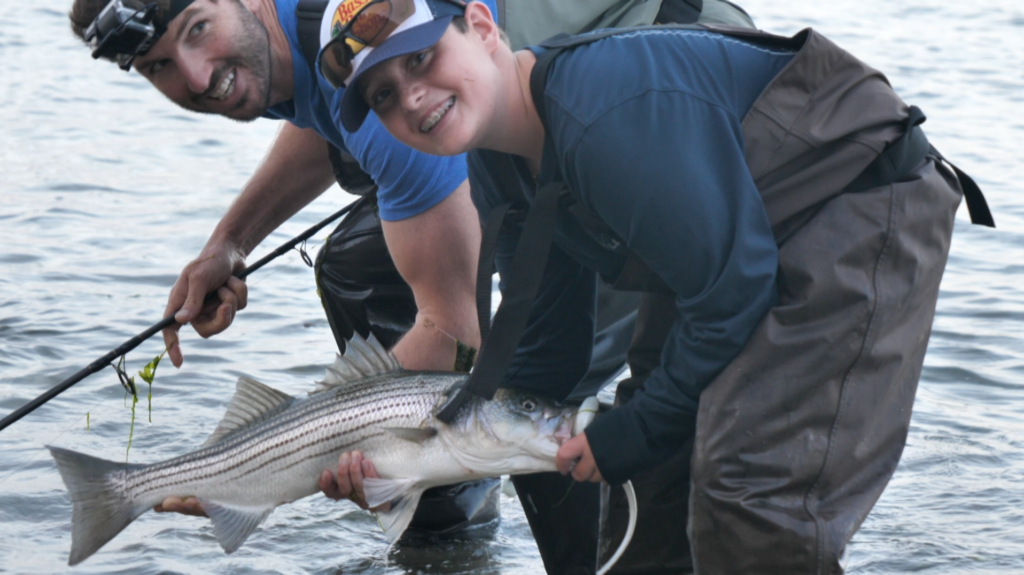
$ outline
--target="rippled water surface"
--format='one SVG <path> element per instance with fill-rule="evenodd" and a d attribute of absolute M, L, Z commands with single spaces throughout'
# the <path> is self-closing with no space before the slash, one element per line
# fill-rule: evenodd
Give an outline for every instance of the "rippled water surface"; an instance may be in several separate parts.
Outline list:
<path fill-rule="evenodd" d="M 1014 0 L 951 3 L 935 0 L 863 1 L 747 0 L 744 4 L 762 28 L 786 34 L 812 25 L 887 74 L 900 95 L 926 111 L 929 138 L 942 152 L 974 176 L 985 191 L 1000 227 L 995 231 L 969 226 L 961 209 L 906 452 L 893 481 L 849 548 L 851 573 L 1024 573 L 1024 260 L 1024 171 L 1019 160 L 1024 134 L 1024 4 Z M 183 112 L 165 101 L 139 77 L 93 61 L 67 30 L 67 1 L 0 2 L 0 416 L 13 410 L 161 318 L 167 292 L 181 266 L 194 256 L 263 153 L 278 126 L 268 120 L 245 125 Z M 369 515 L 316 496 L 279 508 L 236 554 L 228 556 L 215 543 L 207 520 L 146 514 L 74 572 L 403 573 L 539 573 L 542 567 L 516 500 L 503 500 L 503 522 L 494 540 L 386 556 L 386 541 Z M 308 270 L 294 252 L 250 278 L 250 305 L 229 332 L 207 342 L 184 330 L 185 368 L 161 367 L 154 390 L 151 425 L 141 402 L 130 460 L 151 462 L 194 449 L 215 426 L 240 374 L 249 375 L 293 394 L 307 390 L 335 349 Z M 114 373 L 105 369 L 0 434 L 0 572 L 62 573 L 70 546 L 70 503 L 44 443 L 59 445 L 116 460 L 124 458 L 131 416 Z M 255 255 L 263 254 L 351 200 L 337 189 L 328 193 L 272 236 Z M 129 355 L 133 371 L 162 350 L 155 339 Z"/>

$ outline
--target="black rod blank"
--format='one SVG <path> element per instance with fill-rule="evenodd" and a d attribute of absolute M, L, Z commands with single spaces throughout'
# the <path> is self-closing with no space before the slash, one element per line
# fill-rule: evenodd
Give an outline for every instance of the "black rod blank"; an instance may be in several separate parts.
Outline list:
<path fill-rule="evenodd" d="M 174 324 L 174 313 L 138 334 L 28 403 L 0 420 L 0 431 L 22 418 L 88 376 L 101 370 L 117 358 L 126 354 L 161 330 Z M 327 225 L 348 213 L 355 206 L 353 202 L 284 244 L 234 276 L 243 279 L 249 275 L 306 240 Z"/>

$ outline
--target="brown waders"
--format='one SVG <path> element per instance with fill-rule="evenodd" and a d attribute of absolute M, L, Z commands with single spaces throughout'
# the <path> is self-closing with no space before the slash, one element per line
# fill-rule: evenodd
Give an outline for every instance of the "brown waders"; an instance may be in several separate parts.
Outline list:
<path fill-rule="evenodd" d="M 686 573 L 691 559 L 696 573 L 842 574 L 839 558 L 891 478 L 903 450 L 961 191 L 954 173 L 931 157 L 892 184 L 855 192 L 843 190 L 890 143 L 902 136 L 907 109 L 882 76 L 811 30 L 804 47 L 764 91 L 743 121 L 748 166 L 761 193 L 779 245 L 778 304 L 766 315 L 740 354 L 702 393 L 693 442 L 672 461 L 637 477 L 633 483 L 654 508 L 640 510 L 640 527 L 629 552 L 612 573 Z M 651 344 L 673 306 L 671 297 L 648 295 L 639 322 L 651 332 L 634 336 L 641 379 L 661 348 Z M 615 517 L 623 513 L 613 494 L 602 549 L 614 550 L 623 529 Z M 689 487 L 689 513 L 680 502 Z M 643 383 L 627 380 L 626 389 Z"/>

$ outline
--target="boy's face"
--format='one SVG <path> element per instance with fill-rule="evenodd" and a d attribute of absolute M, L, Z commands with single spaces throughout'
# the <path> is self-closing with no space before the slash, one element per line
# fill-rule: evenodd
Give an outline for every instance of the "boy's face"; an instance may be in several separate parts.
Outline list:
<path fill-rule="evenodd" d="M 170 23 L 167 31 L 147 54 L 136 58 L 133 66 L 167 97 L 184 108 L 196 112 L 217 114 L 246 122 L 260 117 L 270 104 L 271 73 L 269 36 L 265 26 L 240 0 L 199 0 L 191 5 Z"/>
<path fill-rule="evenodd" d="M 476 148 L 495 111 L 500 109 L 504 102 L 500 95 L 500 81 L 487 46 L 472 25 L 465 34 L 452 24 L 438 43 L 428 50 L 391 59 L 371 69 L 359 79 L 358 86 L 349 89 L 358 89 L 390 133 L 403 143 L 418 150 L 435 155 L 454 155 Z"/>

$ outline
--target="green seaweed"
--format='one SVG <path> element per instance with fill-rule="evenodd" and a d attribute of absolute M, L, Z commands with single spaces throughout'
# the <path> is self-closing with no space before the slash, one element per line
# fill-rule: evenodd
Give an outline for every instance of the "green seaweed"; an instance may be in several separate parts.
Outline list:
<path fill-rule="evenodd" d="M 166 354 L 166 350 L 148 363 L 143 369 L 138 372 L 139 376 L 148 384 L 148 419 L 149 423 L 152 423 L 152 387 L 157 367 Z"/>
<path fill-rule="evenodd" d="M 148 395 L 148 421 L 152 424 L 152 387 L 158 365 L 167 352 L 165 350 L 148 363 L 143 369 L 138 372 L 138 376 L 149 385 Z M 131 393 L 131 391 L 136 389 L 134 376 L 129 377 L 125 375 L 121 375 L 123 383 L 126 383 L 125 406 L 127 407 L 127 399 L 128 395 L 132 395 L 131 412 L 131 420 L 128 444 L 126 450 L 126 463 L 128 460 L 129 454 L 133 439 L 136 412 L 135 407 L 138 402 L 138 398 L 137 393 Z M 119 374 L 124 374 L 124 365 L 125 357 L 122 356 L 116 368 Z"/>
<path fill-rule="evenodd" d="M 131 416 L 131 421 L 129 437 L 128 444 L 126 450 L 126 464 L 128 461 L 129 454 L 132 443 L 134 429 L 135 419 L 135 406 L 138 401 L 137 395 L 132 395 Z"/>

